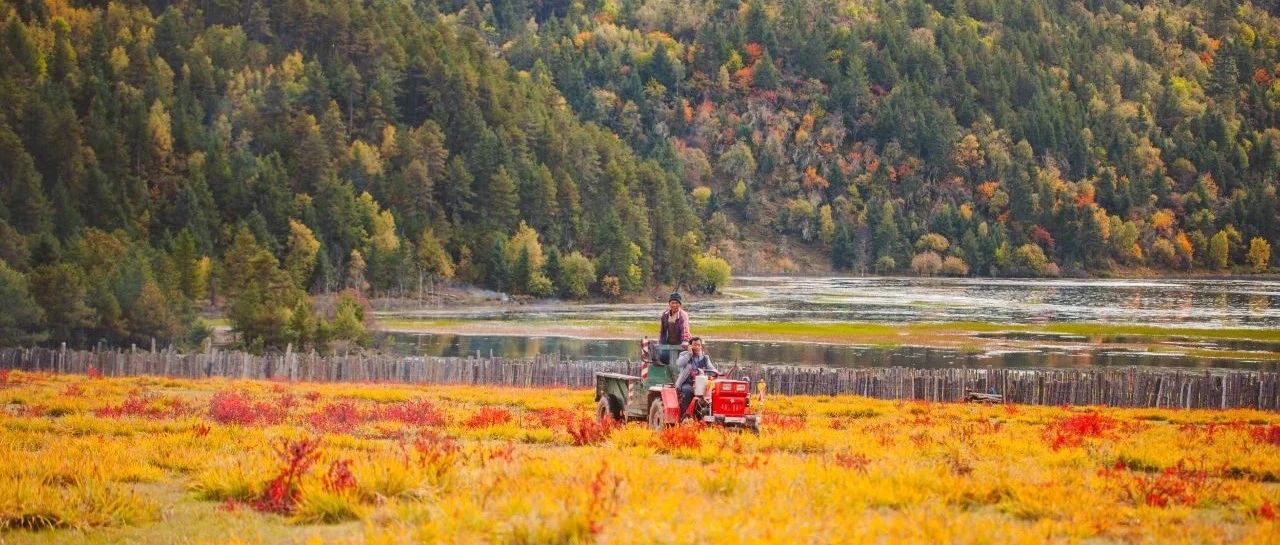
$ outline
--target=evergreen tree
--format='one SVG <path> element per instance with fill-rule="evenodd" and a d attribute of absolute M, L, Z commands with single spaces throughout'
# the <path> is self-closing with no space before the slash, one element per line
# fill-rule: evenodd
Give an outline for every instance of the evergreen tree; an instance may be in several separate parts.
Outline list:
<path fill-rule="evenodd" d="M 0 308 L 4 308 L 6 312 L 0 313 L 0 346 L 17 346 L 28 345 L 43 340 L 46 336 L 42 328 L 43 311 L 32 296 L 27 278 L 0 259 Z"/>
<path fill-rule="evenodd" d="M 766 90 L 776 90 L 781 83 L 781 76 L 767 48 L 753 65 L 753 82 L 756 87 Z"/>
<path fill-rule="evenodd" d="M 242 227 L 237 233 L 234 241 L 224 257 L 224 292 L 227 298 L 228 316 L 233 330 L 238 333 L 242 344 L 251 351 L 282 347 L 295 339 L 288 327 L 291 320 L 290 312 L 306 294 L 295 285 L 289 273 L 279 267 L 276 258 L 256 241 L 248 229 Z"/>

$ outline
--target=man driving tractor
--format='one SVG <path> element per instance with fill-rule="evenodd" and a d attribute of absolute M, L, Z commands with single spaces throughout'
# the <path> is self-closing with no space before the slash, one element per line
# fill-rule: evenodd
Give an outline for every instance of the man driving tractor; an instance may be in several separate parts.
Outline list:
<path fill-rule="evenodd" d="M 678 393 L 679 403 L 679 413 L 682 419 L 686 414 L 694 396 L 694 378 L 701 373 L 707 373 L 720 374 L 704 350 L 703 340 L 699 337 L 692 337 L 689 341 L 689 350 L 681 353 L 677 360 L 678 375 L 674 383 Z"/>

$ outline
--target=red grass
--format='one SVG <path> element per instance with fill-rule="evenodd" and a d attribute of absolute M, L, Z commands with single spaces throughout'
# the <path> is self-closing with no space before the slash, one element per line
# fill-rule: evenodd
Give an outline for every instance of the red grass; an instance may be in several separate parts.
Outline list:
<path fill-rule="evenodd" d="M 1062 448 L 1080 446 L 1086 437 L 1102 437 L 1106 435 L 1120 427 L 1120 422 L 1114 418 L 1102 415 L 1096 411 L 1067 417 L 1048 424 L 1044 431 L 1044 437 L 1054 451 Z"/>
<path fill-rule="evenodd" d="M 428 400 L 411 400 L 386 406 L 380 410 L 379 419 L 399 422 L 410 425 L 419 426 L 431 426 L 435 427 L 444 426 L 446 422 L 444 413 Z"/>
<path fill-rule="evenodd" d="M 282 464 L 276 477 L 269 482 L 254 504 L 254 508 L 261 512 L 284 514 L 290 514 L 295 511 L 302 494 L 301 485 L 302 478 L 319 457 L 320 440 L 312 437 L 293 441 L 282 438 L 273 444 L 273 449 Z"/>
<path fill-rule="evenodd" d="M 438 479 L 450 470 L 461 453 L 461 448 L 457 441 L 450 437 L 431 430 L 424 433 L 414 442 L 414 447 L 417 453 L 417 460 L 420 466 L 426 470 L 429 476 Z"/>
<path fill-rule="evenodd" d="M 806 418 L 802 416 L 793 416 L 774 413 L 765 413 L 761 421 L 762 427 L 767 427 L 771 429 L 782 431 L 800 431 L 806 427 Z"/>
<path fill-rule="evenodd" d="M 155 396 L 132 391 L 120 405 L 102 407 L 94 411 L 95 416 L 106 418 L 138 417 L 149 419 L 158 419 L 173 418 L 194 412 L 187 402 L 179 398 Z"/>
<path fill-rule="evenodd" d="M 66 386 L 62 393 L 63 397 L 82 397 L 84 393 L 83 387 L 79 383 L 74 383 Z M 0 380 L 0 384 L 2 384 L 3 380 Z"/>
<path fill-rule="evenodd" d="M 1267 426 L 1257 426 L 1250 429 L 1250 435 L 1255 441 L 1272 445 L 1280 446 L 1280 425 L 1271 425 Z"/>
<path fill-rule="evenodd" d="M 484 447 L 474 452 L 476 459 L 482 464 L 497 461 L 510 462 L 514 460 L 515 456 L 515 444 L 508 442 L 500 446 Z"/>
<path fill-rule="evenodd" d="M 538 425 L 551 429 L 567 429 L 575 423 L 578 415 L 573 411 L 566 409 L 565 408 L 548 408 L 540 409 L 534 412 L 533 416 L 536 420 Z"/>
<path fill-rule="evenodd" d="M 513 417 L 511 413 L 508 409 L 500 407 L 490 407 L 486 406 L 481 408 L 464 423 L 469 429 L 476 429 L 495 426 L 508 423 L 512 421 Z"/>
<path fill-rule="evenodd" d="M 1121 497 L 1137 505 L 1146 505 L 1156 507 L 1166 507 L 1173 505 L 1196 506 L 1206 499 L 1217 485 L 1205 470 L 1188 468 L 1181 460 L 1176 466 L 1166 468 L 1154 474 L 1147 474 L 1131 471 L 1121 462 L 1111 469 L 1102 469 L 1099 474 L 1111 481 L 1118 490 Z"/>
<path fill-rule="evenodd" d="M 366 419 L 356 404 L 348 400 L 344 400 L 329 404 L 307 416 L 308 423 L 316 430 L 333 433 L 350 433 Z"/>
<path fill-rule="evenodd" d="M 1276 520 L 1278 515 L 1276 507 L 1269 500 L 1265 500 L 1256 512 L 1256 515 L 1267 520 Z"/>
<path fill-rule="evenodd" d="M 595 445 L 604 442 L 612 432 L 614 428 L 613 420 L 607 419 L 602 421 L 592 417 L 582 416 L 569 423 L 567 430 L 571 437 L 575 446 Z"/>
<path fill-rule="evenodd" d="M 21 406 L 16 416 L 25 417 L 41 417 L 45 415 L 46 407 L 40 404 L 36 404 L 32 405 L 25 405 Z"/>
<path fill-rule="evenodd" d="M 586 512 L 586 516 L 589 523 L 590 532 L 594 535 L 603 531 L 606 520 L 616 516 L 621 498 L 621 480 L 610 472 L 606 462 L 596 474 L 591 483 Z"/>
<path fill-rule="evenodd" d="M 704 427 L 700 424 L 664 427 L 655 438 L 656 446 L 660 452 L 672 452 L 683 448 L 695 449 L 700 447 L 699 431 Z"/>
<path fill-rule="evenodd" d="M 255 402 L 239 391 L 222 391 L 214 394 L 210 402 L 210 416 L 216 421 L 223 424 L 253 425 L 258 424 L 277 424 L 283 422 L 287 414 L 285 410 L 277 404 L 272 404 L 260 401 Z"/>
<path fill-rule="evenodd" d="M 355 490 L 357 486 L 357 482 L 350 468 L 353 460 L 347 459 L 333 461 L 322 481 L 325 490 L 332 493 L 343 493 Z"/>
<path fill-rule="evenodd" d="M 863 454 L 857 453 L 837 452 L 835 456 L 835 461 L 837 465 L 843 468 L 852 470 L 863 475 L 867 473 L 867 468 L 870 463 L 870 458 Z"/>

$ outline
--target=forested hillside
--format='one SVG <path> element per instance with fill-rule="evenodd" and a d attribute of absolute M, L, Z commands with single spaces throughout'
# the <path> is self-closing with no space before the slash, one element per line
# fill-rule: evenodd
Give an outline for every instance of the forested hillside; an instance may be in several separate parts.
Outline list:
<path fill-rule="evenodd" d="M 1280 238 L 1280 128 L 1280 4 L 1268 3 L 1003 0 L 571 1 L 264 1 L 98 2 L 0 1 L 0 252 L 0 344 L 62 339 L 77 343 L 196 339 L 195 308 L 218 303 L 252 346 L 359 339 L 363 296 L 416 294 L 422 284 L 441 278 L 534 296 L 620 296 L 658 283 L 707 291 L 723 283 L 730 269 L 803 272 L 791 257 L 819 255 L 836 271 L 959 275 L 1095 275 L 1117 270 L 1264 271 Z M 324 314 L 312 311 L 306 293 L 349 292 Z"/>
<path fill-rule="evenodd" d="M 1247 264 L 1265 265 L 1270 244 L 1280 236 L 1275 188 L 1280 134 L 1275 128 L 1280 105 L 1277 6 L 1221 0 L 1141 3 L 972 0 L 865 2 L 825 0 L 687 1 L 609 2 L 595 10 L 569 7 L 565 18 L 547 5 L 506 3 L 493 7 L 488 34 L 517 68 L 546 67 L 580 118 L 607 126 L 641 151 L 673 159 L 703 222 L 705 236 L 735 262 L 736 237 L 785 237 L 823 248 L 837 268 L 863 271 L 1003 275 L 1094 274 L 1118 267 L 1221 270 Z"/>

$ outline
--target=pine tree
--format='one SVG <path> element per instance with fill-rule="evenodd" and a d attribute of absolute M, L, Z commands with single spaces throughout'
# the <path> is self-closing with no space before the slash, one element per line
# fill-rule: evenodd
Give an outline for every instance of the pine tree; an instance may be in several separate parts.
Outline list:
<path fill-rule="evenodd" d="M 481 211 L 485 219 L 485 223 L 489 228 L 504 232 L 510 231 L 515 225 L 518 215 L 517 205 L 518 199 L 516 183 L 505 167 L 499 167 L 489 181 Z"/>
<path fill-rule="evenodd" d="M 48 332 L 52 340 L 78 344 L 84 340 L 85 329 L 92 324 L 93 311 L 86 304 L 87 292 L 84 274 L 80 267 L 65 262 L 37 267 L 30 273 L 31 293 L 39 307 L 44 311 L 43 329 Z"/>
<path fill-rule="evenodd" d="M 49 232 L 51 225 L 51 207 L 44 193 L 40 176 L 31 157 L 25 150 L 17 135 L 0 121 L 0 172 L 4 182 L 0 187 L 0 220 L 4 220 L 19 231 L 25 233 L 34 233 Z"/>
<path fill-rule="evenodd" d="M 6 310 L 0 314 L 0 346 L 20 346 L 42 341 L 46 336 L 41 327 L 43 312 L 31 295 L 29 282 L 25 276 L 8 266 L 4 260 L 0 259 L 0 307 Z"/>
<path fill-rule="evenodd" d="M 769 49 L 765 49 L 762 55 L 753 65 L 753 83 L 758 88 L 766 90 L 776 90 L 780 84 L 780 74 L 768 50 Z"/>

